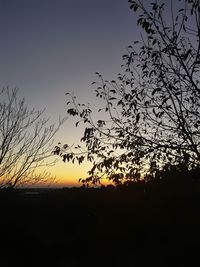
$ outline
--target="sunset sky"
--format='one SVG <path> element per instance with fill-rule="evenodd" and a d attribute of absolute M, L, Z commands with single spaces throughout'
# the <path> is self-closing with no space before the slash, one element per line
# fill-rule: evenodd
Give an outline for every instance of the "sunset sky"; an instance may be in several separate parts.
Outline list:
<path fill-rule="evenodd" d="M 57 122 L 59 115 L 66 116 L 66 98 L 65 93 L 74 91 L 80 101 L 95 103 L 93 88 L 90 83 L 96 79 L 95 72 L 97 71 L 103 74 L 106 78 L 111 79 L 120 71 L 121 60 L 122 56 L 126 51 L 126 47 L 134 41 L 138 34 L 135 24 L 135 18 L 133 13 L 129 9 L 129 5 L 127 0 L 84 0 L 4 0 L 0 0 L 0 34 L 1 38 L 0 51 L 0 84 L 1 88 L 6 86 L 20 88 L 19 95 L 25 98 L 27 104 L 30 108 L 34 107 L 40 109 L 46 107 L 46 115 L 51 117 L 52 122 Z M 53 174 L 56 174 L 60 182 L 65 185 L 70 185 L 76 183 L 78 179 L 86 174 L 87 164 L 79 166 L 64 163 L 60 162 L 48 170 Z M 63 143 L 76 143 L 81 135 L 80 130 L 74 127 L 74 122 L 70 119 L 63 126 L 55 138 L 55 145 L 59 140 Z"/>
<path fill-rule="evenodd" d="M 121 71 L 122 57 L 128 46 L 141 37 L 141 29 L 136 25 L 137 17 L 134 12 L 130 10 L 128 0 L 22 0 L 0 0 L 0 87 L 19 87 L 19 96 L 24 97 L 29 108 L 46 109 L 45 115 L 51 118 L 52 123 L 57 122 L 60 115 L 65 117 L 67 109 L 66 105 L 67 99 L 66 92 L 74 92 L 80 102 L 85 103 L 91 102 L 91 107 L 96 105 L 94 91 L 95 87 L 90 84 L 97 79 L 95 72 L 103 74 L 104 78 L 110 80 L 115 79 L 117 75 Z M 89 168 L 89 163 L 80 166 L 65 163 L 60 160 L 55 166 L 48 169 L 52 174 L 57 176 L 59 183 L 66 186 L 77 184 L 78 179 L 86 176 Z M 70 144 L 76 144 L 82 135 L 84 129 L 75 127 L 75 120 L 69 118 L 62 127 L 55 137 L 55 146 L 58 142 Z M 178 4 L 177 0 L 174 5 Z"/>

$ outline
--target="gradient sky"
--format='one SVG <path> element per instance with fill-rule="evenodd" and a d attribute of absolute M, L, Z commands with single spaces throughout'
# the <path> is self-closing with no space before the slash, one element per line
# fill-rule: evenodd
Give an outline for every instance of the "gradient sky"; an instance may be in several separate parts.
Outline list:
<path fill-rule="evenodd" d="M 134 41 L 138 39 L 140 29 L 136 27 L 136 19 L 133 12 L 129 10 L 128 0 L 33 0 L 0 0 L 0 86 L 19 87 L 20 89 L 19 93 L 21 97 L 25 97 L 27 104 L 31 107 L 42 108 L 46 107 L 46 115 L 51 117 L 52 121 L 56 121 L 59 115 L 66 116 L 66 98 L 65 93 L 68 91 L 74 91 L 78 98 L 82 102 L 94 101 L 93 89 L 90 83 L 96 79 L 95 72 L 97 71 L 101 73 L 108 79 L 115 78 L 120 69 L 122 55 L 126 52 L 126 47 Z M 60 182 L 67 185 L 76 183 L 79 177 L 83 176 L 86 171 L 87 164 L 81 167 L 74 166 L 61 162 L 49 170 L 58 177 Z M 65 123 L 56 137 L 55 144 L 59 141 L 63 143 L 74 143 L 78 141 L 81 132 L 73 126 L 71 119 Z"/>

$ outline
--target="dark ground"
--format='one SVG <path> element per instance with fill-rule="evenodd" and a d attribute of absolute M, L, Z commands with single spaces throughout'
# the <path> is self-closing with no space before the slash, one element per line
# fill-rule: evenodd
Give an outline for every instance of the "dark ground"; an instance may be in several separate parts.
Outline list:
<path fill-rule="evenodd" d="M 58 267 L 65 266 L 69 267 L 78 266 L 161 266 L 200 266 L 200 185 L 192 183 L 184 185 L 152 185 L 145 187 L 140 184 L 127 188 L 83 189 L 79 188 L 47 190 L 41 190 L 39 194 L 25 194 L 26 190 L 4 191 L 0 192 L 0 204 L 1 208 L 0 225 L 0 240 L 1 244 L 0 257 L 0 267 L 15 266 L 54 266 Z"/>

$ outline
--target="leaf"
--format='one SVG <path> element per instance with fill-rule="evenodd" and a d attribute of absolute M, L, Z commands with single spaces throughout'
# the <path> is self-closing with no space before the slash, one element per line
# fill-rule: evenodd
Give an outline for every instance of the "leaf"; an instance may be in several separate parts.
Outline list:
<path fill-rule="evenodd" d="M 182 94 L 180 92 L 176 92 L 175 95 L 177 96 Z"/>
<path fill-rule="evenodd" d="M 138 7 L 139 7 L 137 3 L 136 2 L 132 2 L 134 3 L 130 5 L 130 9 L 134 9 L 132 10 L 137 11 Z"/>
<path fill-rule="evenodd" d="M 169 98 L 167 97 L 165 97 L 162 102 L 161 105 L 162 106 L 167 102 Z"/>
<path fill-rule="evenodd" d="M 110 101 L 115 100 L 117 99 L 114 97 L 110 97 L 109 99 Z"/>
<path fill-rule="evenodd" d="M 80 156 L 78 159 L 79 166 L 84 160 L 84 156 Z"/>
<path fill-rule="evenodd" d="M 73 116 L 79 115 L 78 114 L 78 113 L 75 108 L 70 108 L 72 109 L 68 109 L 67 112 L 69 114 Z"/>
<path fill-rule="evenodd" d="M 154 39 L 152 43 L 154 46 L 156 44 L 157 40 L 158 39 Z"/>
<path fill-rule="evenodd" d="M 140 118 L 140 113 L 138 113 L 136 117 L 136 123 L 138 123 Z"/>
<path fill-rule="evenodd" d="M 161 91 L 161 88 L 155 88 L 152 93 L 152 96 L 157 92 Z"/>
<path fill-rule="evenodd" d="M 65 153 L 63 156 L 63 162 L 66 162 L 67 156 Z"/>

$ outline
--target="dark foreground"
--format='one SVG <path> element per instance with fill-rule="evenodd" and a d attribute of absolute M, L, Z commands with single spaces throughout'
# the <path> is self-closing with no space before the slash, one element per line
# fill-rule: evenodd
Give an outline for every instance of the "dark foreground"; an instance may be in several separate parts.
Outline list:
<path fill-rule="evenodd" d="M 200 195 L 199 184 L 188 184 L 184 186 L 170 185 L 170 187 L 155 185 L 144 189 L 143 185 L 136 185 L 129 188 L 108 189 L 63 189 L 47 191 L 42 191 L 38 194 L 27 194 L 22 190 L 17 190 L 13 192 L 0 192 L 1 213 L 0 220 L 1 241 L 0 262 L 0 267 L 15 266 L 65 266 L 69 267 L 78 266 L 179 266 L 198 266 L 200 262 Z"/>

